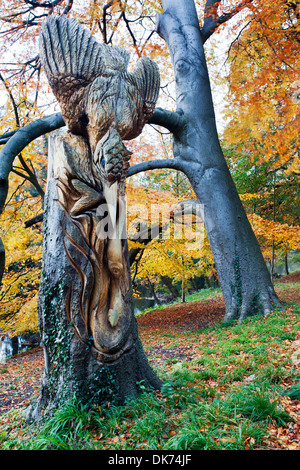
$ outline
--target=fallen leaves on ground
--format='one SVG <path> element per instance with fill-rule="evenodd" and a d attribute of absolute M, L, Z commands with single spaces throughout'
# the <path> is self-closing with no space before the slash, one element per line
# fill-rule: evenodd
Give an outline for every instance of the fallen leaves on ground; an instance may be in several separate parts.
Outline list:
<path fill-rule="evenodd" d="M 193 333 L 223 320 L 225 309 L 224 300 L 218 294 L 215 298 L 174 305 L 159 310 L 154 310 L 137 318 L 140 336 L 151 365 L 167 369 L 175 366 L 177 361 L 188 363 L 199 356 L 199 344 L 190 340 L 187 344 L 187 332 Z M 0 364 L 0 423 L 5 421 L 5 413 L 10 410 L 24 408 L 39 391 L 43 373 L 44 361 L 42 348 L 40 347 L 14 357 Z M 279 428 L 274 422 L 269 426 L 269 438 L 263 443 L 270 449 L 300 450 L 300 402 L 283 395 L 281 399 L 281 404 L 295 421 Z M 300 368 L 300 336 L 291 341 L 287 341 L 281 352 L 282 359 L 288 357 L 291 361 L 291 367 Z M 278 289 L 279 298 L 283 303 L 300 301 L 300 288 L 287 283 L 286 289 Z M 206 341 L 214 348 L 214 334 L 213 330 L 206 335 Z M 218 382 L 208 381 L 207 387 L 218 387 Z M 291 316 L 293 308 L 288 306 L 287 311 L 291 310 Z M 299 275 L 293 277 L 297 283 Z M 247 380 L 252 380 L 250 375 Z M 291 282 L 291 274 L 288 282 Z"/>
<path fill-rule="evenodd" d="M 6 361 L 0 363 L 0 415 L 13 408 L 25 408 L 33 396 L 37 395 L 40 387 L 43 372 L 44 362 L 44 358 L 42 348 L 38 347 L 30 351 L 17 355 Z"/>
<path fill-rule="evenodd" d="M 300 281 L 300 271 L 296 271 L 294 272 L 289 274 L 283 277 L 276 280 L 275 279 L 275 284 L 279 283 L 283 283 L 298 282 Z"/>

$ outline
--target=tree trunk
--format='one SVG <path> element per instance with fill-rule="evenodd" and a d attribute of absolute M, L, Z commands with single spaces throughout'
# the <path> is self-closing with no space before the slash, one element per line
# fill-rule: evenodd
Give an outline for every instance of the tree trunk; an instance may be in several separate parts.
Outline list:
<path fill-rule="evenodd" d="M 273 222 L 277 221 L 276 220 L 276 173 L 274 173 L 273 186 Z M 272 244 L 272 249 L 271 268 L 271 277 L 272 283 L 274 279 L 275 259 L 275 241 L 273 237 Z"/>
<path fill-rule="evenodd" d="M 108 401 L 122 403 L 126 398 L 138 396 L 141 384 L 154 388 L 160 388 L 161 383 L 147 362 L 139 337 L 133 308 L 126 239 L 122 241 L 126 263 L 120 282 L 122 297 L 122 308 L 120 319 L 114 324 L 109 319 L 108 307 L 104 305 L 101 312 L 98 308 L 99 304 L 104 304 L 103 295 L 107 289 L 106 268 L 103 260 L 103 271 L 100 276 L 94 259 L 95 255 L 104 260 L 105 243 L 96 237 L 96 243 L 92 245 L 92 232 L 89 239 L 85 239 L 79 216 L 72 218 L 61 204 L 61 175 L 65 173 L 68 162 L 78 159 L 78 154 L 86 151 L 84 140 L 69 133 L 60 131 L 51 135 L 49 141 L 49 155 L 48 178 L 44 214 L 44 239 L 42 276 L 39 295 L 39 325 L 45 357 L 44 377 L 39 398 L 27 411 L 27 419 L 37 419 L 43 414 L 50 414 L 60 402 L 75 395 L 84 402 L 98 406 Z M 96 222 L 97 208 L 93 208 L 83 215 L 89 216 L 89 226 Z M 107 302 L 112 303 L 113 292 L 111 289 Z M 93 305 L 94 300 L 96 305 L 87 312 L 86 307 Z M 74 197 L 74 193 L 68 193 L 69 201 Z M 94 246 L 98 246 L 98 253 L 93 252 Z"/>
<path fill-rule="evenodd" d="M 270 274 L 272 282 L 273 282 L 274 278 L 275 261 L 275 243 L 273 239 L 272 241 L 272 246 L 271 263 Z"/>
<path fill-rule="evenodd" d="M 288 275 L 289 275 L 288 259 L 288 252 L 286 248 L 285 249 L 284 255 L 285 269 L 285 274 Z"/>
<path fill-rule="evenodd" d="M 2 213 L 7 197 L 9 186 L 9 175 L 11 171 L 14 160 L 25 147 L 32 141 L 38 137 L 62 126 L 64 123 L 61 113 L 57 113 L 50 116 L 42 118 L 37 121 L 32 122 L 23 128 L 13 131 L 9 140 L 1 150 L 0 153 L 0 214 Z M 0 238 L 0 281 L 1 283 L 5 267 L 5 249 L 2 241 Z"/>
<path fill-rule="evenodd" d="M 184 303 L 185 303 L 185 295 L 186 285 L 185 278 L 184 265 L 184 261 L 183 256 L 181 256 L 182 272 L 181 292 L 181 302 Z"/>
<path fill-rule="evenodd" d="M 199 23 L 195 7 L 194 0 L 162 0 L 164 12 L 158 19 L 157 31 L 167 42 L 170 52 L 174 70 L 177 100 L 177 112 L 185 121 L 185 125 L 174 135 L 173 146 L 175 160 L 178 160 L 189 179 L 199 201 L 204 207 L 204 221 L 224 297 L 226 307 L 225 322 L 237 318 L 242 319 L 258 311 L 268 314 L 278 300 L 273 287 L 267 267 L 227 166 L 218 137 L 209 78 Z"/>
<path fill-rule="evenodd" d="M 161 302 L 157 296 L 155 290 L 155 288 L 152 282 L 151 282 L 149 278 L 147 278 L 147 280 L 149 287 L 151 293 L 157 305 L 161 305 Z"/>

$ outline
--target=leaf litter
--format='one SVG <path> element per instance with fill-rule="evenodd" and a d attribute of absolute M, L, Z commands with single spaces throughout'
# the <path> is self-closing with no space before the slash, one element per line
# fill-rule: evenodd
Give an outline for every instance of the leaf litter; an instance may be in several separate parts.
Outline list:
<path fill-rule="evenodd" d="M 209 299 L 180 304 L 172 305 L 160 310 L 154 310 L 137 317 L 141 339 L 147 356 L 152 367 L 171 369 L 182 364 L 191 364 L 200 357 L 197 332 L 221 322 L 224 316 L 225 308 L 223 298 L 217 295 L 215 299 Z M 44 360 L 42 347 L 31 350 L 20 354 L 0 363 L 0 426 L 6 422 L 8 418 L 7 412 L 24 409 L 39 392 L 43 374 Z M 268 427 L 268 436 L 264 442 L 264 448 L 271 449 L 300 450 L 300 396 L 296 399 L 291 398 L 287 395 L 283 395 L 280 399 L 280 404 L 291 416 L 292 421 L 283 426 L 279 426 L 273 421 Z M 279 361 L 290 360 L 290 368 L 295 368 L 300 372 L 299 352 L 300 334 L 295 339 L 283 341 L 282 346 L 275 345 L 280 350 Z M 280 300 L 285 303 L 300 301 L 300 286 L 292 284 L 300 280 L 300 273 L 288 278 L 288 283 L 284 289 L 280 286 L 278 293 Z M 202 341 L 211 347 L 212 357 L 220 357 L 220 351 L 214 350 L 215 342 L 215 337 L 213 329 L 206 332 Z M 218 387 L 221 394 L 226 388 L 214 378 L 206 382 L 207 388 Z M 255 374 L 251 374 L 243 379 L 247 382 L 255 381 Z M 286 310 L 288 314 L 293 315 L 293 306 L 288 306 Z M 247 355 L 240 351 L 241 360 L 246 359 Z M 283 381 L 283 385 L 289 388 L 289 380 Z M 233 367 L 229 363 L 228 370 Z M 289 325 L 285 325 L 287 332 Z M 234 333 L 227 333 L 233 337 Z"/>

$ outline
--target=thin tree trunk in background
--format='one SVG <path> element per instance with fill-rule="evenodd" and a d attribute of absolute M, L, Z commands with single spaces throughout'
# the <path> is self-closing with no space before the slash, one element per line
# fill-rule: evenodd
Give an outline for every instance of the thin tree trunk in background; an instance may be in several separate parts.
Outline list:
<path fill-rule="evenodd" d="M 38 137 L 61 127 L 64 125 L 64 121 L 60 112 L 32 122 L 23 128 L 13 132 L 9 140 L 0 151 L 0 214 L 2 213 L 7 197 L 9 186 L 9 175 L 12 169 L 14 160 L 25 147 L 31 142 Z M 1 283 L 5 267 L 5 249 L 2 241 L 0 238 L 0 281 Z"/>
<path fill-rule="evenodd" d="M 185 281 L 184 265 L 184 261 L 183 256 L 181 256 L 182 270 L 182 276 L 181 293 L 181 302 L 184 303 L 185 303 L 185 288 L 186 290 Z"/>
<path fill-rule="evenodd" d="M 285 271 L 286 275 L 289 275 L 288 260 L 288 253 L 286 249 L 285 250 L 284 260 L 285 262 Z"/>
<path fill-rule="evenodd" d="M 171 294 L 174 300 L 176 300 L 178 297 L 179 296 L 177 290 L 173 284 L 171 279 L 167 276 L 165 275 L 161 275 L 160 278 L 163 283 L 167 288 Z"/>
<path fill-rule="evenodd" d="M 152 282 L 151 282 L 149 278 L 147 278 L 147 280 L 149 287 L 151 293 L 157 305 L 161 305 L 161 302 L 157 296 L 155 290 L 155 288 Z"/>
<path fill-rule="evenodd" d="M 274 173 L 273 188 L 273 222 L 277 221 L 276 220 L 276 173 Z M 275 242 L 273 237 L 272 244 L 271 264 L 271 277 L 272 283 L 274 278 L 275 258 Z"/>
<path fill-rule="evenodd" d="M 274 240 L 272 240 L 272 244 L 271 261 L 271 267 L 270 269 L 271 273 L 271 277 L 272 283 L 274 279 L 274 275 L 275 259 L 275 244 Z"/>

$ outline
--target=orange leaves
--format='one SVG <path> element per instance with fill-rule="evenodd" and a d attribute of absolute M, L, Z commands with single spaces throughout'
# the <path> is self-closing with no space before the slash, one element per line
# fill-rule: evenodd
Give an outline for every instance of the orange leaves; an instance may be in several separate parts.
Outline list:
<path fill-rule="evenodd" d="M 165 55 L 166 51 L 166 48 L 161 44 L 152 44 L 150 48 L 150 59 L 151 57 L 154 61 L 156 59 L 157 55 Z"/>
<path fill-rule="evenodd" d="M 248 216 L 253 226 L 255 232 L 258 236 L 262 236 L 269 241 L 274 240 L 276 245 L 287 245 L 291 249 L 300 247 L 300 227 L 290 225 L 286 224 L 282 224 L 268 220 L 265 220 L 261 217 L 256 214 L 252 214 Z"/>
<path fill-rule="evenodd" d="M 284 250 L 285 253 L 292 249 L 300 249 L 300 227 L 286 224 L 282 224 L 268 220 L 266 220 L 256 214 L 249 214 L 248 216 L 255 234 L 258 239 L 261 248 L 265 257 L 269 260 L 271 259 L 271 248 L 273 240 L 276 247 L 278 249 Z"/>
<path fill-rule="evenodd" d="M 225 131 L 225 138 L 240 145 L 244 152 L 248 152 L 251 159 L 257 157 L 262 161 L 273 161 L 273 169 L 284 165 L 285 171 L 289 174 L 297 169 L 300 162 L 297 146 L 300 117 L 300 108 L 293 98 L 295 91 L 292 84 L 299 79 L 299 56 L 296 45 L 295 29 L 299 21 L 288 12 L 286 2 L 281 0 L 275 3 L 270 1 L 258 2 L 258 8 L 251 13 L 252 21 L 242 33 L 237 41 L 232 47 L 230 67 L 228 75 L 228 82 L 230 90 L 230 101 L 227 114 L 231 121 Z"/>
<path fill-rule="evenodd" d="M 38 348 L 28 353 L 19 355 L 5 362 L 6 374 L 1 373 L 0 388 L 1 413 L 5 412 L 13 408 L 23 408 L 28 405 L 28 400 L 38 393 L 43 373 L 44 359 L 42 348 Z M 9 416 L 5 414 L 1 414 L 0 425 L 4 424 L 6 420 L 9 420 Z"/>
<path fill-rule="evenodd" d="M 38 292 L 32 298 L 27 301 L 23 305 L 10 322 L 6 323 L 6 330 L 14 331 L 13 332 L 14 335 L 21 335 L 29 331 L 33 332 L 38 331 L 38 312 L 37 308 L 38 300 Z"/>

